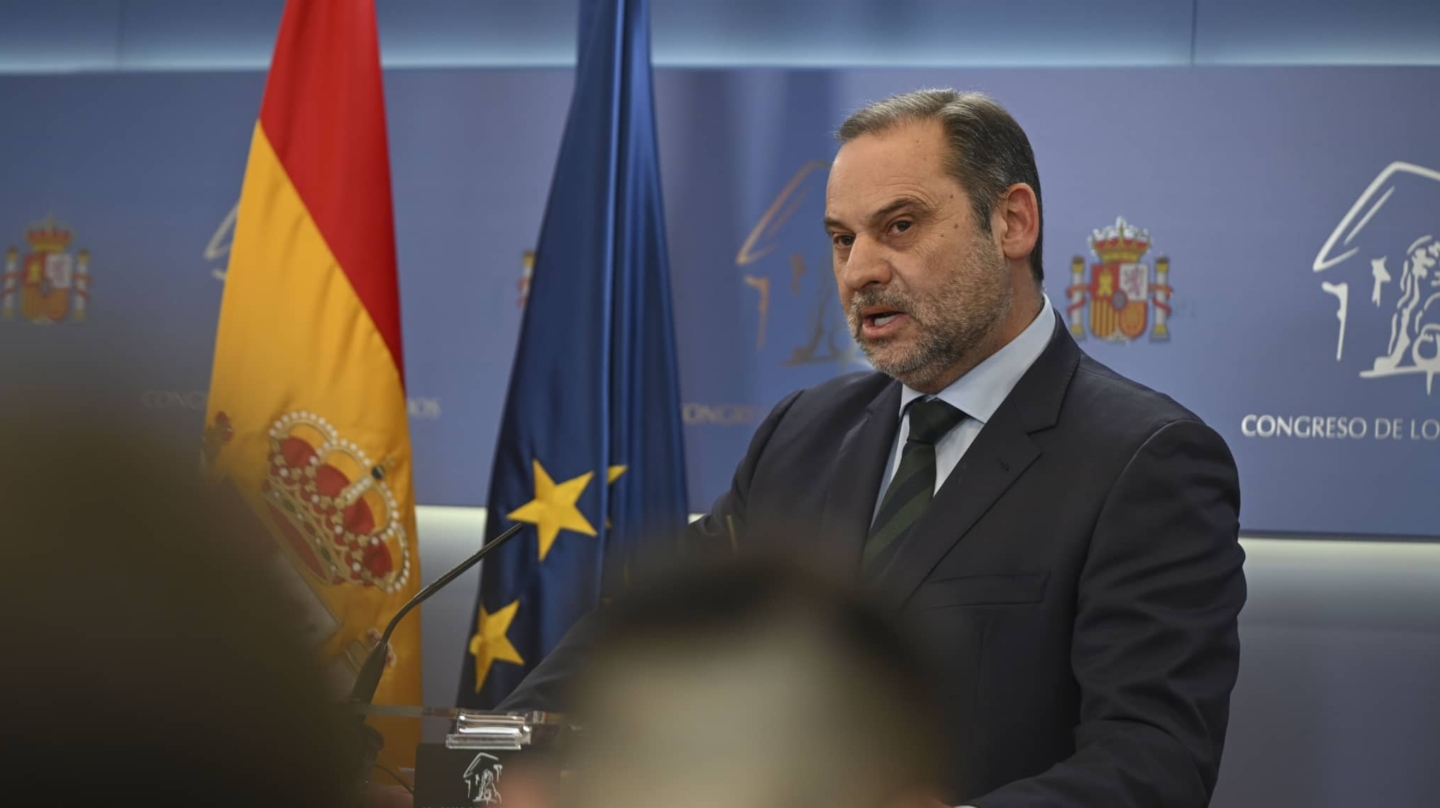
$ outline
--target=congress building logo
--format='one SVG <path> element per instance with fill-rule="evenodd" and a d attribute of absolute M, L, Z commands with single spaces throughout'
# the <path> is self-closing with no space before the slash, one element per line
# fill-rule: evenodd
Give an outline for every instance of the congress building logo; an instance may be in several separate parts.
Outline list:
<path fill-rule="evenodd" d="M 467 795 L 473 804 L 479 806 L 489 806 L 503 803 L 499 788 L 500 778 L 504 768 L 496 756 L 481 752 L 476 756 L 461 776 L 467 788 Z"/>
<path fill-rule="evenodd" d="M 19 249 L 12 245 L 6 252 L 3 285 L 0 289 L 0 319 L 13 320 L 18 310 L 25 320 L 38 325 L 53 325 L 67 320 L 81 321 L 86 320 L 90 281 L 89 250 L 72 251 L 73 232 L 69 227 L 48 216 L 43 221 L 32 223 L 25 231 L 27 250 L 22 257 Z"/>
<path fill-rule="evenodd" d="M 830 365 L 836 373 L 869 365 L 852 335 L 845 314 L 837 299 L 837 286 L 829 269 L 831 258 L 828 240 L 814 223 L 822 218 L 829 160 L 815 160 L 804 163 L 778 192 L 740 246 L 734 262 L 747 297 L 753 301 L 755 330 L 753 351 L 774 357 L 783 368 Z"/>
<path fill-rule="evenodd" d="M 223 283 L 226 277 L 226 269 L 224 265 L 228 258 L 232 245 L 235 225 L 238 218 L 238 200 L 222 220 L 206 245 L 203 252 L 203 259 L 210 265 L 209 272 L 213 278 Z M 221 262 L 220 266 L 214 266 L 214 262 Z"/>
<path fill-rule="evenodd" d="M 1103 341 L 1126 343 L 1141 337 L 1148 329 L 1150 341 L 1167 341 L 1170 336 L 1168 319 L 1171 312 L 1172 289 L 1169 283 L 1169 259 L 1163 256 L 1156 258 L 1153 267 L 1143 260 L 1151 247 L 1150 233 L 1118 218 L 1114 225 L 1093 231 L 1089 239 L 1090 248 L 1097 260 L 1091 265 L 1088 280 L 1084 258 L 1076 255 L 1072 260 L 1067 312 L 1072 335 L 1077 339 L 1085 339 L 1087 331 Z"/>
<path fill-rule="evenodd" d="M 1314 273 L 1321 274 L 1320 291 L 1332 298 L 1336 320 L 1335 360 L 1367 379 L 1423 374 L 1427 393 L 1432 393 L 1435 376 L 1440 373 L 1440 209 L 1440 171 L 1404 162 L 1392 162 L 1377 175 L 1335 226 L 1311 265 Z"/>

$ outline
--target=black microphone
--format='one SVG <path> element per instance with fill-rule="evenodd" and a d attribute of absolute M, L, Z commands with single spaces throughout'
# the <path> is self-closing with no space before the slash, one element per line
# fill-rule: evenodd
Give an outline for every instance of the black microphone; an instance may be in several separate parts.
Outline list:
<path fill-rule="evenodd" d="M 408 612 L 443 588 L 478 563 L 488 554 L 521 532 L 526 523 L 517 523 L 498 535 L 473 554 L 420 591 L 398 610 L 389 622 L 380 639 L 363 662 L 349 696 L 349 704 L 361 727 L 359 783 L 366 782 L 376 757 L 383 746 L 383 738 L 372 728 L 365 724 L 360 709 L 371 704 L 383 673 L 388 651 L 388 642 L 397 625 Z"/>

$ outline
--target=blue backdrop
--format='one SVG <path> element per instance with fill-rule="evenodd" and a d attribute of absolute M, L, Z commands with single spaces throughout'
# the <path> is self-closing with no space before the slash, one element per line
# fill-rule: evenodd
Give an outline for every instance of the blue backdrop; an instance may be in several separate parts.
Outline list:
<path fill-rule="evenodd" d="M 1096 358 L 1181 400 L 1221 430 L 1240 461 L 1246 530 L 1434 535 L 1430 488 L 1440 476 L 1440 390 L 1429 391 L 1440 329 L 1440 139 L 1440 70 L 1433 68 L 1079 69 L 1075 70 L 659 70 L 656 100 L 676 314 L 692 509 L 703 510 L 725 485 L 757 422 L 785 392 L 863 366 L 837 309 L 821 220 L 831 132 L 849 109 L 892 92 L 931 84 L 983 89 L 1005 102 L 1030 133 L 1039 162 L 1046 207 L 1046 291 L 1061 311 L 1071 304 L 1073 259 L 1081 258 L 1076 325 Z M 55 385 L 91 396 L 97 389 L 175 435 L 199 437 L 232 211 L 263 83 L 260 73 L 0 77 L 7 124 L 0 128 L 0 248 L 16 248 L 11 317 L 0 322 L 0 384 L 7 393 Z M 566 70 L 404 70 L 386 76 L 417 492 L 422 504 L 483 505 L 503 394 L 518 331 L 528 252 L 534 245 L 572 84 Z M 1092 253 L 1091 234 L 1120 218 L 1146 232 L 1147 250 L 1139 257 Z M 1167 340 L 1154 340 L 1159 303 L 1169 306 Z M 88 283 L 85 318 L 75 318 L 75 301 Z"/>

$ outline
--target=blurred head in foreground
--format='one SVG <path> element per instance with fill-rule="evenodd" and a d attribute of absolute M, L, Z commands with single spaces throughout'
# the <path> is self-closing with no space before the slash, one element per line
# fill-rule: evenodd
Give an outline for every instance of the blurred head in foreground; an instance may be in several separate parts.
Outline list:
<path fill-rule="evenodd" d="M 6 581 L 0 588 L 0 614 L 6 615 L 0 671 L 0 713 L 5 727 L 0 765 L 7 794 L 26 793 L 29 804 L 111 801 L 162 806 L 338 806 L 345 782 L 321 680 L 264 568 L 251 536 L 241 536 L 242 515 L 199 478 L 198 448 L 179 451 L 95 412 L 37 417 L 32 410 L 0 413 L 0 493 L 5 523 Z"/>
<path fill-rule="evenodd" d="M 575 686 L 576 719 L 584 731 L 576 746 L 566 808 L 880 808 L 918 802 L 931 793 L 942 742 L 925 667 L 905 636 L 856 591 L 795 566 L 759 559 L 694 568 L 620 600 L 603 614 L 596 654 Z"/>

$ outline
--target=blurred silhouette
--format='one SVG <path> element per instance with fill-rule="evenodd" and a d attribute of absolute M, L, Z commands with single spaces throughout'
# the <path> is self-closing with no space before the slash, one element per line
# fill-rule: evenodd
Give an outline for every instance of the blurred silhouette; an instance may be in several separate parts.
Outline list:
<path fill-rule="evenodd" d="M 907 636 L 860 593 L 820 573 L 774 559 L 749 558 L 707 564 L 656 579 L 601 611 L 595 625 L 593 653 L 572 685 L 576 719 L 582 730 L 568 763 L 575 774 L 564 783 L 561 802 L 569 808 L 821 808 L 875 808 L 929 804 L 944 743 L 927 666 Z"/>
<path fill-rule="evenodd" d="M 334 715 L 317 670 L 266 568 L 265 535 L 251 533 L 249 512 L 200 479 L 198 443 L 180 448 L 102 412 L 33 401 L 0 414 L 0 497 L 7 576 L 0 588 L 0 614 L 7 616 L 0 642 L 0 719 L 4 724 L 0 766 L 8 794 L 27 794 L 26 804 L 139 801 L 152 806 L 339 806 L 348 786 Z"/>

